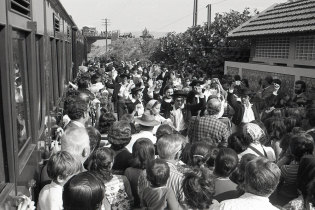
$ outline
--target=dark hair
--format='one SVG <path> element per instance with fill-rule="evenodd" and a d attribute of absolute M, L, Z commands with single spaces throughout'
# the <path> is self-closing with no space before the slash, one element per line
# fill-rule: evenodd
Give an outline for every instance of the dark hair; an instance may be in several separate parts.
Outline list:
<path fill-rule="evenodd" d="M 229 177 L 229 176 L 234 170 L 237 166 L 238 162 L 238 158 L 237 154 L 233 149 L 227 148 L 221 148 L 215 160 L 215 165 L 214 174 L 221 177 Z"/>
<path fill-rule="evenodd" d="M 71 154 L 65 151 L 60 151 L 52 155 L 48 161 L 47 166 L 47 173 L 49 177 L 50 178 L 54 181 L 57 182 L 58 175 L 60 178 L 65 179 L 70 176 L 75 174 L 80 171 L 81 167 L 81 164 L 73 158 Z"/>
<path fill-rule="evenodd" d="M 234 75 L 234 80 L 236 81 L 240 81 L 241 79 L 240 75 Z"/>
<path fill-rule="evenodd" d="M 275 83 L 279 85 L 281 85 L 281 80 L 279 79 L 275 79 L 274 78 L 273 83 Z"/>
<path fill-rule="evenodd" d="M 101 135 L 100 133 L 96 128 L 92 127 L 87 127 L 86 129 L 89 137 L 90 145 L 90 150 L 92 151 L 98 148 L 99 148 L 101 140 Z"/>
<path fill-rule="evenodd" d="M 294 138 L 294 134 L 290 133 L 286 133 L 288 134 L 283 135 L 282 139 L 281 137 L 280 145 L 279 145 L 283 152 L 281 153 L 285 153 L 289 147 L 290 141 L 293 136 Z"/>
<path fill-rule="evenodd" d="M 205 168 L 199 168 L 197 169 L 196 169 L 192 172 L 186 173 L 184 178 L 183 181 L 182 186 L 185 197 L 185 199 L 190 208 L 203 209 L 208 209 L 212 203 L 213 198 L 215 191 L 215 189 L 214 178 L 209 169 Z"/>
<path fill-rule="evenodd" d="M 235 170 L 233 171 L 229 177 L 231 181 L 232 181 L 238 185 L 240 189 L 244 190 L 244 185 L 243 187 L 245 172 L 245 168 L 247 163 L 252 160 L 256 158 L 257 156 L 253 154 L 249 153 L 245 154 L 244 154 L 241 159 L 239 164 Z"/>
<path fill-rule="evenodd" d="M 84 117 L 84 115 L 88 110 L 88 103 L 85 101 L 79 96 L 76 96 L 72 98 L 71 101 L 69 100 L 66 108 L 67 112 L 66 112 L 71 120 L 77 120 L 83 117 Z"/>
<path fill-rule="evenodd" d="M 284 122 L 286 127 L 286 131 L 289 132 L 291 132 L 294 127 L 298 127 L 301 126 L 301 121 L 297 118 L 292 116 L 290 117 L 284 118 Z"/>
<path fill-rule="evenodd" d="M 100 208 L 105 194 L 105 188 L 103 183 L 97 175 L 97 174 L 88 171 L 79 174 L 73 177 L 64 185 L 63 190 L 62 199 L 63 197 L 63 206 L 65 210 L 96 210 Z"/>
<path fill-rule="evenodd" d="M 108 112 L 106 113 L 102 113 L 99 118 L 98 129 L 99 130 L 101 134 L 107 134 L 110 128 L 116 120 L 116 119 L 113 113 Z"/>
<path fill-rule="evenodd" d="M 304 93 L 306 89 L 306 83 L 304 81 L 300 80 L 299 80 L 295 82 L 295 85 L 299 85 L 297 84 L 301 85 L 301 87 Z"/>
<path fill-rule="evenodd" d="M 286 135 L 287 130 L 286 129 L 286 125 L 285 127 L 284 120 L 282 119 L 275 119 L 271 121 L 268 129 L 269 131 L 269 135 L 271 139 L 276 140 L 280 140 L 285 133 Z"/>
<path fill-rule="evenodd" d="M 281 172 L 278 166 L 274 163 L 265 158 L 259 157 L 258 157 L 253 160 L 247 163 L 245 169 L 245 179 L 244 184 L 246 192 L 252 193 L 252 194 L 260 196 L 266 196 L 271 194 L 276 188 L 279 182 L 281 174 Z"/>
<path fill-rule="evenodd" d="M 156 132 L 156 134 L 157 142 L 163 135 L 168 134 L 172 134 L 174 133 L 174 129 L 169 125 L 167 124 L 163 124 L 159 126 Z"/>
<path fill-rule="evenodd" d="M 165 94 L 168 89 L 173 89 L 173 86 L 171 85 L 166 85 L 163 90 L 163 94 Z"/>
<path fill-rule="evenodd" d="M 170 175 L 170 169 L 168 165 L 165 160 L 160 159 L 156 159 L 154 160 L 148 161 L 147 168 L 146 167 L 147 178 L 153 187 L 160 187 L 166 185 L 168 179 Z"/>
<path fill-rule="evenodd" d="M 114 160 L 114 155 L 115 155 L 114 151 L 109 148 L 103 147 L 97 149 L 92 153 L 91 158 L 91 163 L 90 170 L 99 173 L 102 177 L 102 179 L 106 181 L 109 181 L 113 178 L 111 170 L 112 164 Z"/>
<path fill-rule="evenodd" d="M 196 142 L 192 144 L 190 151 L 190 155 L 191 165 L 194 166 L 202 167 L 203 166 L 207 163 L 210 157 L 212 149 L 212 147 L 209 143 L 205 142 L 201 141 L 203 142 Z"/>
<path fill-rule="evenodd" d="M 141 169 L 145 169 L 148 161 L 153 160 L 155 157 L 155 149 L 153 144 L 151 140 L 147 138 L 140 138 L 133 144 L 132 151 L 132 155 L 133 157 L 130 162 L 132 167 Z"/>
<path fill-rule="evenodd" d="M 245 151 L 248 147 L 250 143 L 247 137 L 246 139 L 242 133 L 233 133 L 233 134 L 229 136 L 228 141 L 228 147 L 232 149 L 238 154 L 239 154 Z"/>
<path fill-rule="evenodd" d="M 264 80 L 269 84 L 272 84 L 273 80 L 272 76 L 271 75 L 267 75 L 269 76 L 266 76 Z"/>
<path fill-rule="evenodd" d="M 290 144 L 289 145 L 291 153 L 296 161 L 300 161 L 301 157 L 307 154 L 311 154 L 313 153 L 314 145 L 313 141 L 310 140 L 303 136 L 299 136 L 299 135 L 294 137 L 290 140 Z"/>
<path fill-rule="evenodd" d="M 77 83 L 78 87 L 78 89 L 84 89 L 88 88 L 88 87 L 90 80 L 85 77 L 83 77 L 79 79 Z"/>

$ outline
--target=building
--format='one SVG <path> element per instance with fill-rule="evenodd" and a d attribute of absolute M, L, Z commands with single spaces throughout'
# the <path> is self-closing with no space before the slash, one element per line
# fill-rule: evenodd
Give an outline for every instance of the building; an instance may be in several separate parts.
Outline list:
<path fill-rule="evenodd" d="M 251 43 L 250 63 L 233 62 L 225 61 L 225 73 L 232 75 L 238 74 L 249 80 L 250 86 L 254 89 L 259 88 L 258 81 L 268 75 L 281 79 L 283 87 L 293 91 L 294 83 L 297 80 L 303 80 L 310 86 L 315 87 L 315 0 L 292 0 L 285 3 L 277 4 L 273 5 L 229 33 L 228 39 L 249 39 Z"/>
<path fill-rule="evenodd" d="M 98 34 L 97 29 L 96 31 L 96 27 L 90 27 L 84 26 L 82 29 L 82 34 L 85 36 L 97 36 Z"/>

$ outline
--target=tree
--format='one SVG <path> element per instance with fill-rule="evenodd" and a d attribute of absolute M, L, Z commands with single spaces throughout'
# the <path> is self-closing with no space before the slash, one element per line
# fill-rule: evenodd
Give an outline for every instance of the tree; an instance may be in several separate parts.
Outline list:
<path fill-rule="evenodd" d="M 170 33 L 165 37 L 160 39 L 159 48 L 158 46 L 152 55 L 151 59 L 155 61 L 162 61 L 171 65 L 176 66 L 179 68 L 190 66 L 197 66 L 202 70 L 210 74 L 219 73 L 223 73 L 224 61 L 228 60 L 235 61 L 246 61 L 249 57 L 249 40 L 230 40 L 226 38 L 229 32 L 252 17 L 248 7 L 242 13 L 232 10 L 228 13 L 221 14 L 217 13 L 214 20 L 209 29 L 206 24 L 203 26 L 197 25 L 199 26 L 192 27 L 183 33 L 175 34 L 177 33 Z M 254 14 L 258 12 L 255 10 Z"/>
<path fill-rule="evenodd" d="M 125 39 L 126 38 L 122 38 L 112 42 L 110 49 L 108 53 L 103 55 L 103 56 L 108 57 L 112 57 L 118 60 L 126 61 L 137 60 L 145 60 L 151 57 L 151 55 L 158 44 L 158 40 L 154 39 L 129 38 Z"/>

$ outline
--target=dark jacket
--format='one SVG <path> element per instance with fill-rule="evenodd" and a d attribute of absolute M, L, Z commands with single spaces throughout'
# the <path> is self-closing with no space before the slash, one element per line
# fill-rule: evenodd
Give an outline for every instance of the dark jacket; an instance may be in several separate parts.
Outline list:
<path fill-rule="evenodd" d="M 236 99 L 232 92 L 231 94 L 229 91 L 227 98 L 228 103 L 234 110 L 234 114 L 232 118 L 232 122 L 236 125 L 240 125 L 243 119 L 244 114 L 245 110 L 245 109 L 244 105 L 240 102 L 236 100 Z M 252 107 L 253 113 L 254 111 L 255 120 L 260 121 L 260 117 L 255 105 L 253 105 Z"/>

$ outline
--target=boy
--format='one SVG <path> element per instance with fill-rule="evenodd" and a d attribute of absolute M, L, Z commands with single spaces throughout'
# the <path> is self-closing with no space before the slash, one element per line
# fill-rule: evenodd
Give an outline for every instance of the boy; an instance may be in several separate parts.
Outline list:
<path fill-rule="evenodd" d="M 63 186 L 71 177 L 79 172 L 81 167 L 80 163 L 73 158 L 68 152 L 64 151 L 60 151 L 53 155 L 52 155 L 47 164 L 47 170 L 48 176 L 52 179 L 51 183 L 43 187 L 43 188 L 40 192 L 39 196 L 38 207 L 39 210 L 62 210 L 63 208 L 62 196 Z"/>

